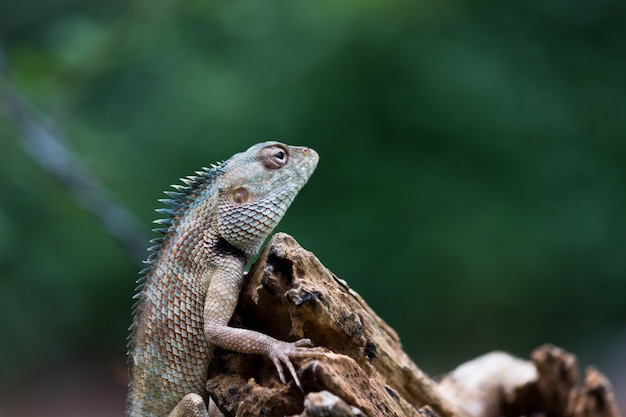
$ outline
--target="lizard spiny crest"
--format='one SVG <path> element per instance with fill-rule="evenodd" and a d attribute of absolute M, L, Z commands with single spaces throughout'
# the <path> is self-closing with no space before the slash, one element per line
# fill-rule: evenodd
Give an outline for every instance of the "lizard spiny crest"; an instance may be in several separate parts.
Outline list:
<path fill-rule="evenodd" d="M 203 168 L 202 171 L 196 171 L 196 175 L 179 178 L 186 185 L 174 184 L 170 186 L 177 191 L 163 191 L 170 198 L 157 200 L 170 207 L 156 209 L 155 211 L 168 217 L 153 220 L 153 223 L 163 226 L 151 230 L 161 235 L 150 240 L 154 245 L 147 249 L 149 253 L 148 257 L 144 262 L 147 266 L 139 272 L 140 277 L 136 282 L 135 294 L 132 298 L 136 300 L 132 308 L 132 315 L 136 316 L 139 302 L 145 282 L 152 271 L 162 249 L 166 245 L 168 237 L 174 233 L 178 224 L 178 220 L 184 215 L 190 205 L 198 198 L 200 193 L 212 184 L 216 178 L 224 172 L 224 161 Z M 128 346 L 129 354 L 132 347 L 132 340 L 136 323 L 134 321 L 129 328 Z"/>
<path fill-rule="evenodd" d="M 149 265 L 153 264 L 168 237 L 175 231 L 178 224 L 178 220 L 184 215 L 188 209 L 199 197 L 201 193 L 211 186 L 217 177 L 224 173 L 224 161 L 223 161 L 208 168 L 203 166 L 202 171 L 196 171 L 196 175 L 180 178 L 180 181 L 187 185 L 174 184 L 170 186 L 177 191 L 170 190 L 163 192 L 171 198 L 157 200 L 170 207 L 155 209 L 156 212 L 168 216 L 152 222 L 165 227 L 152 229 L 153 231 L 162 235 L 149 241 L 156 244 L 148 249 L 151 253 L 145 263 Z M 144 274 L 150 271 L 150 266 L 139 273 Z"/>

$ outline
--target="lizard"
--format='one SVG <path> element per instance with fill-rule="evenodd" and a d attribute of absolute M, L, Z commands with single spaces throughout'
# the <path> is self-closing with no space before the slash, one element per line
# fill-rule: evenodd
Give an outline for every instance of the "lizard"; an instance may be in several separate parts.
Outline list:
<path fill-rule="evenodd" d="M 290 146 L 277 142 L 263 142 L 222 162 L 180 180 L 186 185 L 173 185 L 174 190 L 165 192 L 170 198 L 158 200 L 168 207 L 156 210 L 167 217 L 154 221 L 162 227 L 153 230 L 161 234 L 154 243 L 138 284 L 128 345 L 129 367 L 129 386 L 126 404 L 126 417 L 208 417 L 208 395 L 205 385 L 215 346 L 238 352 L 264 355 L 272 361 L 282 383 L 286 383 L 283 365 L 288 370 L 296 385 L 301 386 L 291 359 L 319 353 L 308 338 L 289 343 L 255 331 L 227 326 L 237 304 L 246 265 L 281 219 L 289 206 L 316 168 L 319 158 L 315 151 L 306 147 Z"/>

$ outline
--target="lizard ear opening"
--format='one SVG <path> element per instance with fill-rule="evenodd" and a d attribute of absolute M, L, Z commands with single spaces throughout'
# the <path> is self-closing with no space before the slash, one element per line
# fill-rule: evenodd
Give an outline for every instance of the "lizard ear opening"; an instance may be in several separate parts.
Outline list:
<path fill-rule="evenodd" d="M 273 145 L 262 149 L 259 155 L 262 162 L 267 168 L 272 169 L 279 169 L 287 165 L 289 158 L 289 154 L 286 148 L 277 145 Z"/>
<path fill-rule="evenodd" d="M 231 192 L 231 197 L 234 203 L 241 204 L 248 202 L 250 197 L 249 191 L 245 188 L 241 187 L 236 189 Z"/>

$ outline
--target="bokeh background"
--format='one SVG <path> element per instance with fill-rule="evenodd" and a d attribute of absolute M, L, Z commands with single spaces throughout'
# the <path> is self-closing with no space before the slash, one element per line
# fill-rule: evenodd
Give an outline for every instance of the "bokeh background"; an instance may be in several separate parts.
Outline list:
<path fill-rule="evenodd" d="M 549 341 L 578 354 L 582 365 L 596 364 L 613 380 L 623 405 L 626 398 L 626 4 L 620 0 L 497 0 L 227 1 L 111 0 L 107 2 L 4 0 L 0 4 L 0 38 L 6 65 L 0 91 L 8 91 L 8 79 L 45 117 L 50 129 L 121 206 L 137 217 L 146 247 L 161 192 L 198 168 L 225 159 L 259 141 L 272 139 L 314 147 L 322 157 L 317 171 L 276 230 L 288 232 L 349 284 L 400 334 L 407 352 L 426 371 L 436 376 L 477 355 L 499 348 L 526 358 L 534 347 Z M 126 336 L 138 267 L 134 254 L 112 236 L 24 147 L 24 133 L 6 112 L 0 116 L 0 416 L 110 416 L 123 414 Z"/>

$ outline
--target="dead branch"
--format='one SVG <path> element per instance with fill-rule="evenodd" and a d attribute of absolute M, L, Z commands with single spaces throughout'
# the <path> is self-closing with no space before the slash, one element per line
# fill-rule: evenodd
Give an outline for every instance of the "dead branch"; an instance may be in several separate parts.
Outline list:
<path fill-rule="evenodd" d="M 295 359 L 304 392 L 292 383 L 286 386 L 279 382 L 273 365 L 262 357 L 217 350 L 207 385 L 212 397 L 226 416 L 300 416 L 368 416 L 373 417 L 404 416 L 481 417 L 543 415 L 547 417 L 619 417 L 609 382 L 594 369 L 588 370 L 583 386 L 577 387 L 575 356 L 549 345 L 538 348 L 532 355 L 533 361 L 525 361 L 500 352 L 491 353 L 460 366 L 438 383 L 419 369 L 403 351 L 397 334 L 371 310 L 362 298 L 322 265 L 314 255 L 300 247 L 291 236 L 280 233 L 273 237 L 248 275 L 231 325 L 255 329 L 283 340 L 311 339 L 315 345 L 325 348 L 326 356 Z"/>

